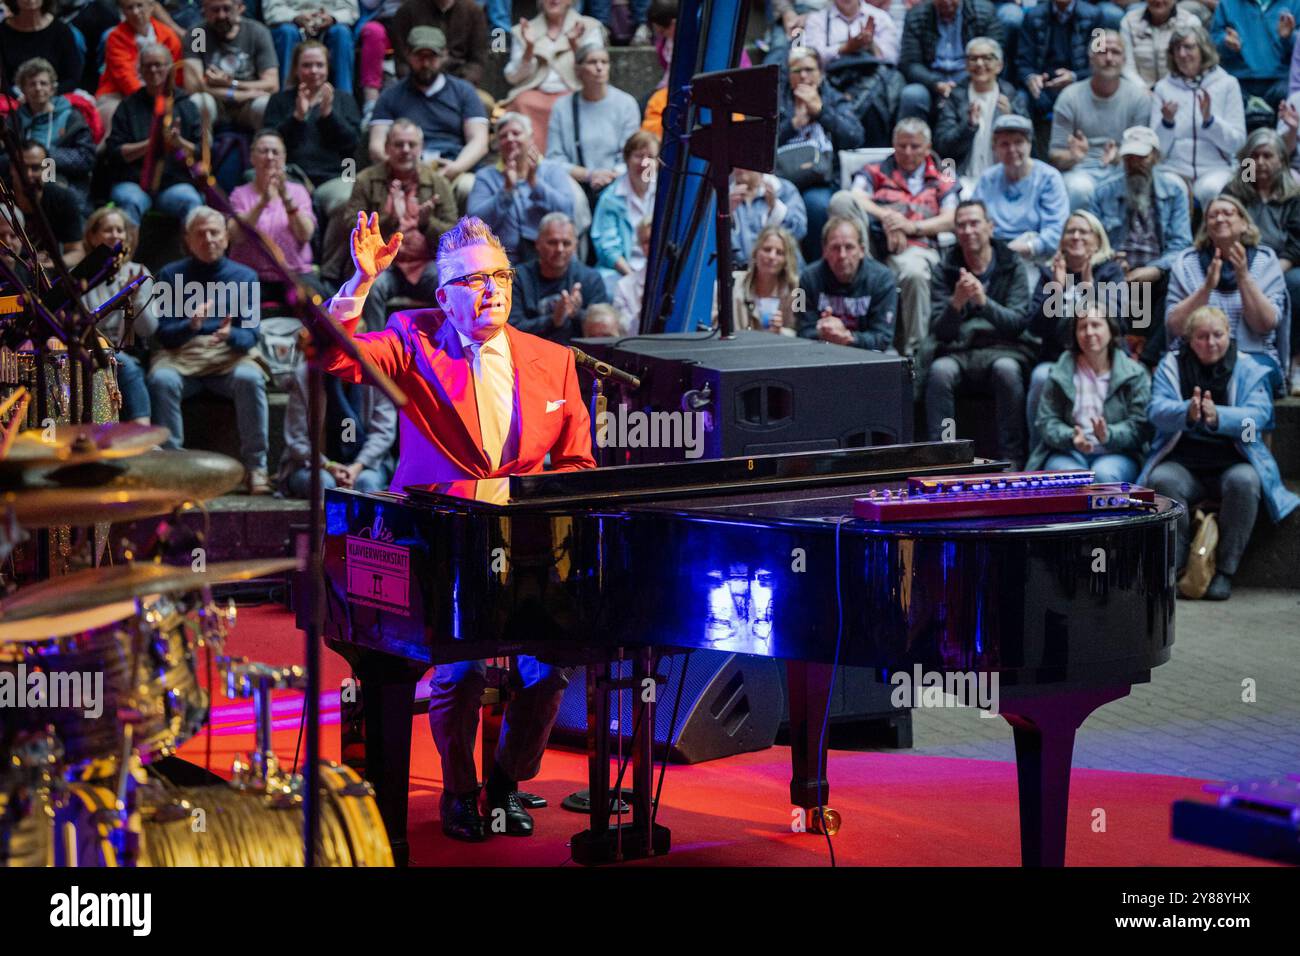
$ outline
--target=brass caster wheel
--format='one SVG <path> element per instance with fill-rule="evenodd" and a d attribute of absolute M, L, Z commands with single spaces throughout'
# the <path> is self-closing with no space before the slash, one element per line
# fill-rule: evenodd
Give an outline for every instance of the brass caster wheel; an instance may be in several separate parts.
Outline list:
<path fill-rule="evenodd" d="M 824 808 L 815 807 L 809 809 L 809 831 L 815 833 L 835 836 L 841 827 L 842 819 L 838 811 L 829 807 Z"/>

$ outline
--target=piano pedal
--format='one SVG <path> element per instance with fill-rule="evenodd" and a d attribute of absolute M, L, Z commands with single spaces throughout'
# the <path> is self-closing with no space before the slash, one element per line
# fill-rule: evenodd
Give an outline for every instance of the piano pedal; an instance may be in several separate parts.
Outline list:
<path fill-rule="evenodd" d="M 841 827 L 842 819 L 838 811 L 829 807 L 824 808 L 815 807 L 808 810 L 808 831 L 814 833 L 835 836 Z"/>

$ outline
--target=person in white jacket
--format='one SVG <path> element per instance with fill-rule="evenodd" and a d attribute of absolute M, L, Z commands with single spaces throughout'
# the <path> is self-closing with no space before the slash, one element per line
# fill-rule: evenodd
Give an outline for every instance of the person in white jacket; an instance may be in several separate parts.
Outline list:
<path fill-rule="evenodd" d="M 1232 178 L 1236 171 L 1235 154 L 1244 142 L 1246 133 L 1243 104 L 1238 80 L 1218 65 L 1219 57 L 1204 29 L 1198 25 L 1175 26 L 1170 41 L 1168 57 L 1169 74 L 1156 84 L 1150 126 L 1156 130 L 1165 169 L 1182 177 L 1188 184 L 1196 201 L 1204 208 Z"/>

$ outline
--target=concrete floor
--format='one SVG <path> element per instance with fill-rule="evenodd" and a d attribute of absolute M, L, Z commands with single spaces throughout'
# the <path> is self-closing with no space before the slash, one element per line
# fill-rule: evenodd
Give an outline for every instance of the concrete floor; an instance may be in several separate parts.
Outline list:
<path fill-rule="evenodd" d="M 1171 660 L 1153 671 L 1150 683 L 1135 686 L 1128 697 L 1103 706 L 1084 723 L 1076 739 L 1074 767 L 1223 779 L 1300 773 L 1300 590 L 1237 589 L 1229 602 L 1179 601 L 1176 613 L 1176 635 Z M 981 718 L 976 712 L 955 707 L 914 710 L 914 753 L 1008 761 L 1015 760 L 1012 733 L 1005 720 Z M 1245 680 L 1254 681 L 1255 702 L 1243 702 Z"/>

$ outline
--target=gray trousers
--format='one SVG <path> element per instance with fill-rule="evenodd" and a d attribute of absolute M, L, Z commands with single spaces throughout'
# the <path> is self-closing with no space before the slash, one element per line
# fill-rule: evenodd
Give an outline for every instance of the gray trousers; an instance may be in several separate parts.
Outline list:
<path fill-rule="evenodd" d="M 1180 573 L 1187 563 L 1190 544 L 1190 507 L 1207 498 L 1218 498 L 1221 502 L 1218 514 L 1219 540 L 1216 552 L 1216 569 L 1232 576 L 1236 571 L 1255 524 L 1261 495 L 1261 485 L 1254 467 L 1246 462 L 1237 463 L 1217 474 L 1201 472 L 1195 474 L 1179 463 L 1166 461 L 1158 465 L 1151 474 L 1150 483 L 1154 490 L 1177 501 L 1184 506 L 1184 513 L 1176 525 L 1177 569 Z"/>
<path fill-rule="evenodd" d="M 475 753 L 481 701 L 486 684 L 487 661 L 477 660 L 437 666 L 430 690 L 429 717 L 432 736 L 440 755 L 443 775 L 443 809 L 452 798 L 474 794 L 479 786 Z M 496 764 L 506 776 L 517 782 L 536 777 L 549 735 L 555 722 L 572 669 L 551 666 L 526 655 L 517 656 L 517 668 L 524 685 L 508 702 L 495 756 Z"/>
<path fill-rule="evenodd" d="M 992 349 L 975 349 L 951 353 L 935 359 L 929 369 L 925 389 L 925 405 L 929 439 L 936 442 L 943 439 L 946 423 L 956 418 L 956 398 L 963 387 L 972 390 L 993 391 L 996 409 L 998 454 L 1022 468 L 1026 460 L 1025 438 L 1025 375 L 1022 363 L 1004 352 Z"/>

